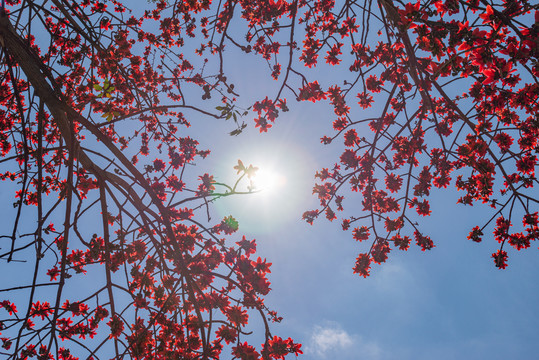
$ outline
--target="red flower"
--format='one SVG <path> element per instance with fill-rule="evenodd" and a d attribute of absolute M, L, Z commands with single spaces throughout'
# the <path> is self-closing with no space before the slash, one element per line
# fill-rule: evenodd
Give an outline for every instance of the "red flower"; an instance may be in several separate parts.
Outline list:
<path fill-rule="evenodd" d="M 386 176 L 385 181 L 387 189 L 391 192 L 396 192 L 401 188 L 403 181 L 403 180 L 400 176 L 393 174 L 395 173 L 391 173 Z"/>
<path fill-rule="evenodd" d="M 355 228 L 353 231 L 353 238 L 357 241 L 361 241 L 366 240 L 368 239 L 370 234 L 369 229 L 365 226 L 363 226 L 359 228 Z"/>
<path fill-rule="evenodd" d="M 379 93 L 381 90 L 381 85 L 383 85 L 383 82 L 377 79 L 377 77 L 373 75 L 372 75 L 368 77 L 366 81 L 366 86 L 368 90 L 375 93 Z"/>
<path fill-rule="evenodd" d="M 476 242 L 480 242 L 482 241 L 481 236 L 483 236 L 483 233 L 479 227 L 480 226 L 475 226 L 472 230 L 468 236 L 468 239 Z"/>
<path fill-rule="evenodd" d="M 344 136 L 344 142 L 345 146 L 354 146 L 359 139 L 359 138 L 355 129 L 351 129 L 347 131 Z"/>
<path fill-rule="evenodd" d="M 495 266 L 499 268 L 500 269 L 505 269 L 507 266 L 507 261 L 508 255 L 507 257 L 507 252 L 502 250 L 498 250 L 495 254 L 494 252 L 491 257 L 494 259 Z"/>
<path fill-rule="evenodd" d="M 229 326 L 223 325 L 217 330 L 216 335 L 224 340 L 225 340 L 226 344 L 230 344 L 231 342 L 235 342 L 237 338 L 237 331 Z"/>
<path fill-rule="evenodd" d="M 55 281 L 60 273 L 60 270 L 56 267 L 58 266 L 54 266 L 54 267 L 50 269 L 47 271 L 47 275 L 50 276 L 50 280 L 53 281 Z"/>
<path fill-rule="evenodd" d="M 15 304 L 11 303 L 7 300 L 5 300 L 0 303 L 0 307 L 2 307 L 6 309 L 8 311 L 9 315 L 12 315 L 17 312 L 17 308 L 16 308 Z"/>
<path fill-rule="evenodd" d="M 30 316 L 33 317 L 40 316 L 42 321 L 43 320 L 49 315 L 54 313 L 54 310 L 51 308 L 49 303 L 47 302 L 40 303 L 40 301 L 36 301 L 38 302 L 33 303 L 30 312 Z"/>
<path fill-rule="evenodd" d="M 117 339 L 122 333 L 124 329 L 124 325 L 122 320 L 120 319 L 118 315 L 114 315 L 111 319 L 107 324 L 111 328 L 111 332 L 109 336 L 109 338 L 113 338 Z"/>
<path fill-rule="evenodd" d="M 421 246 L 421 250 L 423 251 L 432 249 L 434 246 L 433 242 L 430 237 L 426 236 L 423 235 L 416 230 L 414 233 L 414 235 L 417 245 Z"/>
<path fill-rule="evenodd" d="M 247 324 L 248 320 L 248 316 L 247 311 L 238 306 L 232 306 L 225 310 L 225 311 L 227 318 L 234 324 L 238 326 L 243 326 Z"/>
<path fill-rule="evenodd" d="M 493 8 L 489 5 L 488 6 L 487 4 L 485 13 L 479 15 L 480 18 L 483 19 L 483 24 L 490 22 L 493 14 L 494 14 L 494 12 Z"/>
<path fill-rule="evenodd" d="M 537 163 L 537 159 L 536 155 L 526 155 L 516 162 L 517 168 L 519 171 L 525 174 L 529 175 L 534 176 L 535 172 L 535 167 Z"/>
<path fill-rule="evenodd" d="M 387 253 L 389 253 L 391 249 L 389 246 L 388 242 L 384 240 L 378 239 L 374 245 L 371 252 L 372 258 L 375 263 L 380 264 L 386 261 L 388 257 Z"/>
<path fill-rule="evenodd" d="M 370 107 L 372 102 L 373 102 L 373 97 L 365 92 L 361 92 L 363 93 L 358 93 L 357 97 L 360 99 L 358 103 L 363 109 L 366 109 Z"/>
<path fill-rule="evenodd" d="M 406 237 L 402 237 L 399 235 L 395 235 L 391 240 L 393 241 L 395 246 L 399 247 L 400 250 L 408 250 L 411 240 L 409 237 L 405 236 Z"/>
<path fill-rule="evenodd" d="M 322 90 L 317 80 L 313 82 L 308 83 L 303 87 L 299 89 L 299 95 L 297 99 L 299 101 L 303 101 L 308 100 L 314 102 L 326 99 L 326 95 Z"/>
<path fill-rule="evenodd" d="M 233 349 L 232 354 L 242 360 L 259 360 L 260 358 L 260 354 L 256 351 L 254 347 L 250 345 L 246 342 L 242 343 L 240 343 L 236 346 L 231 349 Z"/>
<path fill-rule="evenodd" d="M 327 52 L 327 56 L 325 58 L 327 63 L 333 65 L 337 65 L 342 61 L 337 56 L 342 54 L 341 49 L 343 45 L 342 43 L 338 43 L 333 45 L 331 49 Z"/>
<path fill-rule="evenodd" d="M 347 149 L 343 153 L 340 158 L 341 163 L 345 165 L 349 168 L 355 168 L 358 166 L 359 160 L 356 156 L 355 152 L 351 150 Z"/>
<path fill-rule="evenodd" d="M 353 272 L 358 274 L 366 278 L 369 274 L 370 270 L 370 264 L 371 260 L 368 254 L 360 254 L 359 255 L 356 260 L 356 264 L 354 268 L 353 267 Z"/>
<path fill-rule="evenodd" d="M 201 181 L 201 183 L 198 187 L 196 194 L 198 196 L 205 196 L 209 195 L 215 190 L 215 186 L 214 185 L 215 181 L 213 177 L 208 174 L 203 174 L 205 175 L 198 177 Z"/>
<path fill-rule="evenodd" d="M 430 206 L 428 200 L 424 200 L 421 202 L 417 202 L 416 209 L 418 214 L 424 216 L 429 216 L 431 213 Z"/>
<path fill-rule="evenodd" d="M 153 161 L 153 166 L 156 171 L 159 171 L 164 170 L 166 165 L 165 164 L 161 159 L 157 159 Z"/>
<path fill-rule="evenodd" d="M 277 336 L 275 336 L 268 341 L 268 345 L 264 347 L 263 353 L 267 353 L 271 358 L 276 359 L 284 359 L 289 353 L 293 353 L 297 355 L 303 353 L 300 349 L 302 344 L 295 344 L 291 338 L 285 340 Z"/>

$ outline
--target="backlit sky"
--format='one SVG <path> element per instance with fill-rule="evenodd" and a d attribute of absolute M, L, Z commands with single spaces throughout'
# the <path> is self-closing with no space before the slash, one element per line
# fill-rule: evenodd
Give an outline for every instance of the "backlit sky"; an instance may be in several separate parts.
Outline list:
<path fill-rule="evenodd" d="M 258 194 L 246 197 L 224 199 L 217 202 L 213 213 L 217 217 L 233 214 L 240 222 L 239 233 L 257 239 L 259 255 L 273 263 L 271 277 L 272 289 L 265 302 L 285 319 L 274 328 L 276 333 L 302 343 L 306 359 L 378 360 L 387 359 L 495 359 L 537 359 L 539 344 L 536 334 L 539 322 L 539 289 L 537 279 L 539 268 L 537 245 L 519 252 L 509 248 L 509 267 L 504 270 L 497 269 L 490 255 L 500 246 L 488 233 L 480 244 L 465 239 L 473 226 L 484 222 L 492 214 L 487 207 L 455 205 L 459 194 L 452 188 L 442 191 L 434 189 L 431 194 L 432 215 L 422 219 L 421 229 L 433 239 L 436 247 L 424 253 L 414 244 L 407 252 L 392 250 L 386 263 L 372 266 L 371 276 L 365 279 L 351 272 L 357 253 L 366 251 L 367 244 L 360 244 L 353 240 L 350 232 L 343 232 L 338 221 L 330 222 L 322 217 L 311 226 L 300 220 L 303 211 L 315 208 L 318 203 L 312 194 L 313 176 L 316 170 L 333 165 L 342 151 L 342 141 L 327 146 L 320 144 L 320 137 L 333 134 L 331 123 L 335 116 L 327 104 L 299 103 L 289 96 L 290 112 L 283 113 L 268 133 L 259 134 L 248 116 L 249 128 L 239 137 L 223 136 L 232 126 L 216 121 L 209 138 L 197 136 L 202 145 L 214 150 L 206 163 L 200 165 L 217 176 L 234 173 L 232 169 L 238 158 L 247 163 L 265 157 L 273 162 L 270 166 L 284 173 L 289 179 L 287 186 L 269 200 Z M 278 85 L 269 79 L 267 66 L 244 56 L 238 61 L 231 57 L 225 68 L 245 103 L 263 97 Z M 336 70 L 310 72 L 310 81 L 317 79 L 338 82 Z M 362 201 L 356 194 L 345 201 L 345 207 Z M 199 125 L 195 121 L 193 128 L 195 134 Z M 344 54 L 343 63 L 350 63 Z M 262 169 L 264 163 L 254 163 Z M 461 92 L 462 88 L 447 90 Z"/>
<path fill-rule="evenodd" d="M 278 194 L 267 199 L 260 194 L 218 200 L 212 213 L 217 218 L 231 214 L 239 220 L 241 234 L 257 239 L 259 255 L 273 263 L 271 276 L 272 290 L 265 301 L 285 319 L 273 329 L 280 336 L 289 336 L 303 344 L 304 359 L 509 359 L 535 359 L 539 351 L 539 343 L 535 335 L 539 321 L 539 294 L 536 276 L 539 272 L 538 254 L 534 247 L 520 252 L 510 249 L 509 266 L 506 270 L 496 269 L 490 255 L 499 244 L 487 235 L 480 245 L 465 239 L 469 230 L 490 214 L 485 208 L 456 206 L 457 192 L 452 189 L 445 191 L 433 191 L 431 204 L 433 215 L 422 220 L 422 229 L 434 239 L 436 248 L 424 253 L 414 244 L 407 252 L 393 250 L 385 264 L 374 266 L 367 280 L 351 273 L 357 254 L 366 250 L 365 245 L 354 242 L 350 232 L 343 232 L 338 221 L 330 222 L 322 217 L 311 226 L 300 220 L 302 212 L 317 207 L 312 194 L 313 174 L 318 169 L 332 165 L 339 155 L 340 145 L 323 146 L 318 138 L 330 132 L 332 113 L 328 106 L 292 102 L 290 113 L 284 114 L 267 134 L 259 134 L 252 123 L 245 133 L 237 137 L 226 137 L 227 124 L 216 123 L 208 139 L 198 137 L 201 144 L 214 150 L 207 162 L 199 165 L 217 175 L 236 174 L 232 168 L 240 158 L 247 164 L 254 158 L 275 160 L 269 165 L 290 177 L 289 182 Z M 359 202 L 357 195 L 344 203 Z M 276 161 L 282 163 L 282 168 L 274 166 Z M 263 163 L 253 163 L 262 168 Z"/>
<path fill-rule="evenodd" d="M 267 305 L 284 317 L 282 323 L 273 325 L 274 333 L 303 344 L 304 359 L 376 360 L 387 359 L 536 359 L 539 352 L 539 342 L 536 334 L 539 322 L 538 255 L 536 245 L 525 251 L 509 250 L 509 267 L 505 270 L 498 270 L 489 256 L 499 245 L 487 235 L 480 245 L 465 239 L 471 227 L 485 219 L 484 208 L 456 206 L 456 191 L 433 191 L 431 205 L 433 214 L 423 220 L 422 230 L 433 238 L 436 247 L 428 252 L 422 252 L 414 244 L 408 252 L 392 250 L 385 265 L 373 265 L 370 278 L 365 279 L 351 273 L 357 253 L 366 251 L 365 245 L 352 240 L 351 232 L 343 232 L 338 221 L 330 222 L 321 217 L 312 226 L 300 220 L 302 212 L 316 207 L 316 201 L 311 194 L 315 170 L 332 166 L 340 154 L 340 142 L 327 146 L 320 144 L 320 137 L 332 134 L 331 123 L 334 117 L 329 106 L 322 104 L 298 103 L 289 99 L 290 112 L 282 114 L 267 134 L 259 134 L 249 116 L 245 119 L 249 126 L 244 133 L 236 137 L 227 136 L 234 126 L 221 120 L 201 118 L 191 114 L 192 128 L 186 133 L 201 142 L 201 147 L 212 150 L 210 157 L 191 170 L 193 174 L 213 173 L 218 181 L 225 181 L 235 174 L 233 168 L 239 158 L 246 164 L 275 169 L 286 177 L 286 183 L 269 197 L 263 193 L 218 200 L 211 210 L 212 222 L 232 214 L 239 222 L 238 240 L 244 235 L 258 240 L 258 255 L 273 263 L 271 275 L 272 290 L 266 298 Z M 270 81 L 266 66 L 232 58 L 227 64 L 227 75 L 235 79 L 236 89 L 240 94 L 250 94 L 241 100 L 247 104 L 265 92 L 275 90 L 276 83 Z M 362 201 L 357 195 L 346 200 L 348 204 Z M 257 337 L 264 331 L 255 324 L 252 329 Z"/>

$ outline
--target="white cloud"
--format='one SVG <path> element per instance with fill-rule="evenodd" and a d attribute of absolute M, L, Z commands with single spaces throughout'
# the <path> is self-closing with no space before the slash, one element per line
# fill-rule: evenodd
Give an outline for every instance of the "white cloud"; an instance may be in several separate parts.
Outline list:
<path fill-rule="evenodd" d="M 314 349 L 316 353 L 320 355 L 324 355 L 328 350 L 333 350 L 341 348 L 345 348 L 350 347 L 353 343 L 352 337 L 345 331 L 339 328 L 325 328 L 318 326 L 316 326 L 313 333 L 311 337 L 311 342 Z"/>
<path fill-rule="evenodd" d="M 379 347 L 376 343 L 368 342 L 364 341 L 361 336 L 354 334 L 350 334 L 342 329 L 337 323 L 329 322 L 323 326 L 315 326 L 305 350 L 307 354 L 312 354 L 322 359 L 329 358 L 339 358 L 343 359 L 348 357 L 356 359 L 358 358 L 372 360 L 380 358 L 381 351 Z"/>

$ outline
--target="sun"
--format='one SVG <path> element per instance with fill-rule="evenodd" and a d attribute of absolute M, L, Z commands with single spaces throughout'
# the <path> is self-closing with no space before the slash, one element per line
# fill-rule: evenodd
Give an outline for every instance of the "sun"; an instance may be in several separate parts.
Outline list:
<path fill-rule="evenodd" d="M 230 185 L 234 190 L 233 194 L 218 199 L 214 204 L 218 217 L 233 216 L 239 223 L 239 228 L 244 234 L 256 236 L 263 234 L 270 234 L 284 227 L 287 223 L 300 220 L 304 211 L 313 208 L 312 192 L 313 180 L 313 174 L 316 168 L 314 159 L 308 153 L 282 136 L 274 136 L 264 141 L 257 138 L 250 141 L 244 140 L 239 146 L 234 140 L 220 146 L 227 151 L 220 152 L 215 158 L 214 168 L 219 170 L 213 172 L 222 183 Z"/>
<path fill-rule="evenodd" d="M 261 165 L 252 178 L 252 186 L 254 191 L 258 191 L 262 192 L 266 194 L 270 194 L 275 193 L 281 190 L 282 191 L 286 187 L 287 181 L 286 176 L 270 166 L 265 166 Z"/>

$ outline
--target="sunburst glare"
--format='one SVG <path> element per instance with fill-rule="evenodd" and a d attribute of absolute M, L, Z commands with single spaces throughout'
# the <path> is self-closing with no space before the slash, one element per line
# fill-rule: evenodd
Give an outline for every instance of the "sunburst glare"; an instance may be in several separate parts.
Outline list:
<path fill-rule="evenodd" d="M 256 172 L 252 178 L 252 182 L 253 190 L 262 192 L 269 195 L 283 189 L 286 185 L 287 181 L 286 177 L 277 170 L 273 168 L 269 167 L 263 167 L 261 166 Z"/>
<path fill-rule="evenodd" d="M 249 233 L 266 233 L 291 221 L 295 221 L 301 218 L 303 211 L 308 208 L 311 198 L 313 163 L 310 157 L 305 153 L 291 144 L 280 143 L 278 147 L 262 144 L 258 144 L 234 149 L 220 158 L 221 171 L 217 174 L 217 178 L 228 184 L 233 184 L 241 178 L 236 188 L 237 196 L 231 196 L 217 200 L 215 206 L 220 216 L 227 216 L 231 214 L 238 220 L 240 229 Z"/>

